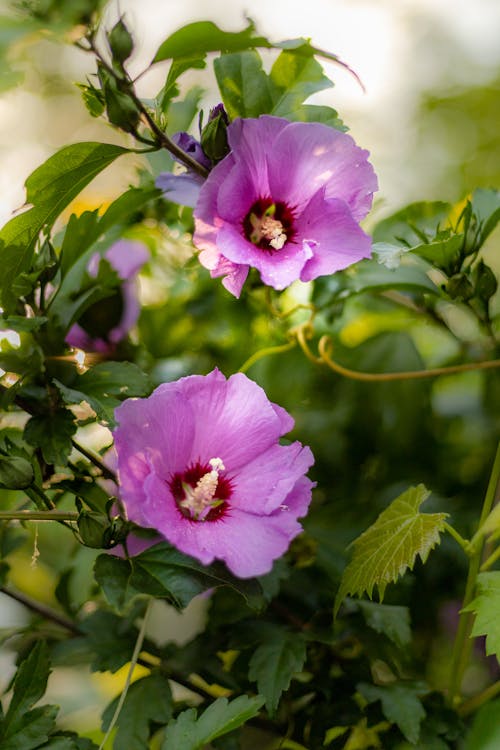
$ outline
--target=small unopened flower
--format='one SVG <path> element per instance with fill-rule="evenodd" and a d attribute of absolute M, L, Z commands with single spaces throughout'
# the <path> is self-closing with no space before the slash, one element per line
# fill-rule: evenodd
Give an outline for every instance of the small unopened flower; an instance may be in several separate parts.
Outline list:
<path fill-rule="evenodd" d="M 293 421 L 286 411 L 268 400 L 262 388 L 241 373 L 227 379 L 216 369 L 208 375 L 185 377 L 176 382 L 162 384 L 147 399 L 127 399 L 115 412 L 118 425 L 114 434 L 118 462 L 119 494 L 128 518 L 140 526 L 154 529 L 176 548 L 207 565 L 219 558 L 236 575 L 243 578 L 265 574 L 270 570 L 274 561 L 286 551 L 291 541 L 302 529 L 297 519 L 305 515 L 309 506 L 313 484 L 305 475 L 314 460 L 310 449 L 297 442 L 284 446 L 279 443 L 280 438 L 292 429 Z"/>
<path fill-rule="evenodd" d="M 371 241 L 359 225 L 370 209 L 377 181 L 374 171 L 367 159 L 368 152 L 359 148 L 350 136 L 320 123 L 291 122 L 274 116 L 262 116 L 256 119 L 236 119 L 227 129 L 230 152 L 210 173 L 200 190 L 194 213 L 196 225 L 193 241 L 201 251 L 198 259 L 215 277 L 224 276 L 223 284 L 234 296 L 239 296 L 250 267 L 258 269 L 263 283 L 281 291 L 296 280 L 309 281 L 319 276 L 331 274 L 370 255 Z"/>
<path fill-rule="evenodd" d="M 167 200 L 184 206 L 195 207 L 201 186 L 204 182 L 204 178 L 192 170 L 188 169 L 186 171 L 178 173 L 164 172 L 159 174 L 155 182 L 156 187 L 162 190 Z M 207 169 L 211 167 L 211 161 L 205 154 L 199 141 L 185 131 L 181 131 L 172 135 L 171 140 L 187 154 L 201 165 Z"/>
<path fill-rule="evenodd" d="M 66 337 L 66 342 L 71 346 L 90 352 L 108 353 L 113 351 L 118 343 L 124 339 L 138 319 L 140 309 L 137 291 L 137 274 L 149 258 L 149 251 L 143 243 L 131 240 L 121 239 L 113 244 L 103 255 L 123 282 L 108 296 L 90 306 L 70 329 Z M 101 256 L 96 253 L 90 260 L 87 270 L 91 277 L 97 277 Z"/>

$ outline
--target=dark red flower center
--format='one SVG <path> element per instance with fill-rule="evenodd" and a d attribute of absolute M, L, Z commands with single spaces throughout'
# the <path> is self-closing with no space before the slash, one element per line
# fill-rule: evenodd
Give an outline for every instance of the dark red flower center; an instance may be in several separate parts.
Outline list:
<path fill-rule="evenodd" d="M 272 252 L 280 251 L 287 242 L 291 241 L 295 233 L 293 226 L 294 218 L 292 210 L 285 204 L 281 202 L 274 202 L 270 197 L 259 199 L 253 203 L 243 221 L 243 229 L 246 239 L 262 249 Z"/>
<path fill-rule="evenodd" d="M 186 518 L 193 521 L 216 521 L 223 517 L 229 508 L 228 501 L 232 493 L 231 481 L 220 473 L 226 469 L 220 458 L 213 458 L 207 463 L 203 464 L 198 461 L 188 467 L 185 471 L 173 474 L 169 481 L 169 487 L 181 514 Z"/>

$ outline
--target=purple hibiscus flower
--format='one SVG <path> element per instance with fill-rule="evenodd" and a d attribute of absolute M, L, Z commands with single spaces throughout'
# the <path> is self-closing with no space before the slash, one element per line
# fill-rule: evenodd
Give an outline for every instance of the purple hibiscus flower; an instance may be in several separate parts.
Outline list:
<path fill-rule="evenodd" d="M 293 420 L 285 410 L 269 401 L 261 387 L 241 373 L 226 379 L 217 369 L 206 376 L 195 375 L 160 385 L 147 399 L 127 399 L 115 412 L 118 425 L 114 432 L 121 500 L 130 520 L 141 526 L 155 529 L 176 548 L 206 564 L 220 558 L 235 575 L 243 578 L 266 574 L 274 561 L 286 551 L 291 541 L 302 529 L 297 519 L 305 515 L 309 506 L 313 484 L 304 474 L 314 461 L 311 450 L 297 442 L 284 446 L 278 440 L 293 427 Z"/>
<path fill-rule="evenodd" d="M 224 276 L 223 285 L 238 298 L 250 267 L 257 268 L 264 284 L 282 290 L 296 280 L 308 281 L 344 268 L 370 255 L 371 241 L 358 224 L 370 210 L 377 181 L 373 168 L 367 160 L 368 152 L 360 149 L 349 135 L 319 123 L 290 122 L 274 116 L 262 116 L 256 119 L 237 119 L 230 124 L 227 131 L 230 152 L 211 172 L 201 188 L 194 213 L 196 225 L 193 241 L 200 250 L 200 262 L 210 270 L 212 277 Z"/>
<path fill-rule="evenodd" d="M 137 274 L 149 258 L 149 251 L 142 242 L 122 239 L 113 244 L 103 255 L 123 282 L 111 295 L 91 305 L 70 329 L 66 337 L 66 342 L 71 346 L 90 352 L 111 353 L 120 341 L 124 339 L 138 318 L 140 309 L 137 294 Z M 97 252 L 91 259 L 86 269 L 91 277 L 97 276 L 101 256 Z"/>

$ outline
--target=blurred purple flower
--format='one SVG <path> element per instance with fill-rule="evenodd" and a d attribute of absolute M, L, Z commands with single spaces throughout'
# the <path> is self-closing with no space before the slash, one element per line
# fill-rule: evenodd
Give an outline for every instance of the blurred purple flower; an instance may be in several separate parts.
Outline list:
<path fill-rule="evenodd" d="M 199 260 L 215 277 L 224 276 L 223 285 L 238 297 L 250 267 L 255 267 L 260 273 L 263 283 L 281 291 L 297 279 L 308 281 L 344 268 L 370 255 L 371 242 L 358 223 L 369 211 L 378 182 L 373 169 L 367 160 L 368 152 L 360 149 L 349 135 L 318 123 L 291 122 L 274 116 L 262 116 L 256 119 L 237 119 L 230 124 L 227 131 L 231 152 L 211 172 L 201 188 L 194 214 L 196 223 L 193 241 L 200 250 Z"/>
<path fill-rule="evenodd" d="M 155 182 L 156 187 L 162 190 L 168 201 L 182 205 L 194 207 L 198 199 L 200 188 L 204 181 L 203 177 L 188 169 L 187 171 L 179 174 L 168 172 L 160 173 Z M 183 131 L 173 134 L 171 139 L 175 144 L 205 168 L 210 169 L 211 161 L 204 153 L 200 143 L 189 133 Z"/>
<path fill-rule="evenodd" d="M 123 282 L 111 295 L 91 305 L 70 329 L 66 337 L 66 342 L 71 346 L 90 352 L 108 353 L 114 350 L 117 343 L 124 339 L 138 318 L 140 309 L 137 294 L 137 282 L 136 277 L 139 271 L 149 258 L 149 251 L 143 243 L 131 240 L 121 239 L 113 244 L 103 255 Z M 97 277 L 101 257 L 97 252 L 91 258 L 87 268 L 89 276 Z"/>
<path fill-rule="evenodd" d="M 189 376 L 175 382 L 162 384 L 147 399 L 127 399 L 115 412 L 118 425 L 114 432 L 121 500 L 130 520 L 141 526 L 155 529 L 176 548 L 208 565 L 215 559 L 223 560 L 234 575 L 244 578 L 268 573 L 274 561 L 286 551 L 291 541 L 302 529 L 297 519 L 307 514 L 313 483 L 304 475 L 314 460 L 310 449 L 297 442 L 282 447 L 278 440 L 293 428 L 293 420 L 285 410 L 269 401 L 261 388 L 241 373 L 227 379 L 217 369 L 206 376 Z"/>

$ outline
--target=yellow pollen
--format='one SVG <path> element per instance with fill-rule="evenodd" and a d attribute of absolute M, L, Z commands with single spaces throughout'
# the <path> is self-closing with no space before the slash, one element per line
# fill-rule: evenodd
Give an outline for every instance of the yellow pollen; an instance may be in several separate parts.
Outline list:
<path fill-rule="evenodd" d="M 219 479 L 219 472 L 226 470 L 223 461 L 219 458 L 213 458 L 208 461 L 212 469 L 201 477 L 194 488 L 186 483 L 182 484 L 185 495 L 184 499 L 178 504 L 190 511 L 192 517 L 197 520 L 202 519 L 204 512 L 209 509 L 217 506 L 222 502 L 214 498 Z"/>
<path fill-rule="evenodd" d="M 253 243 L 257 244 L 263 239 L 269 242 L 270 246 L 277 250 L 282 249 L 287 240 L 287 236 L 284 230 L 282 222 L 274 218 L 270 215 L 264 215 L 260 220 L 256 215 L 251 213 L 250 220 L 253 230 L 250 238 Z"/>

